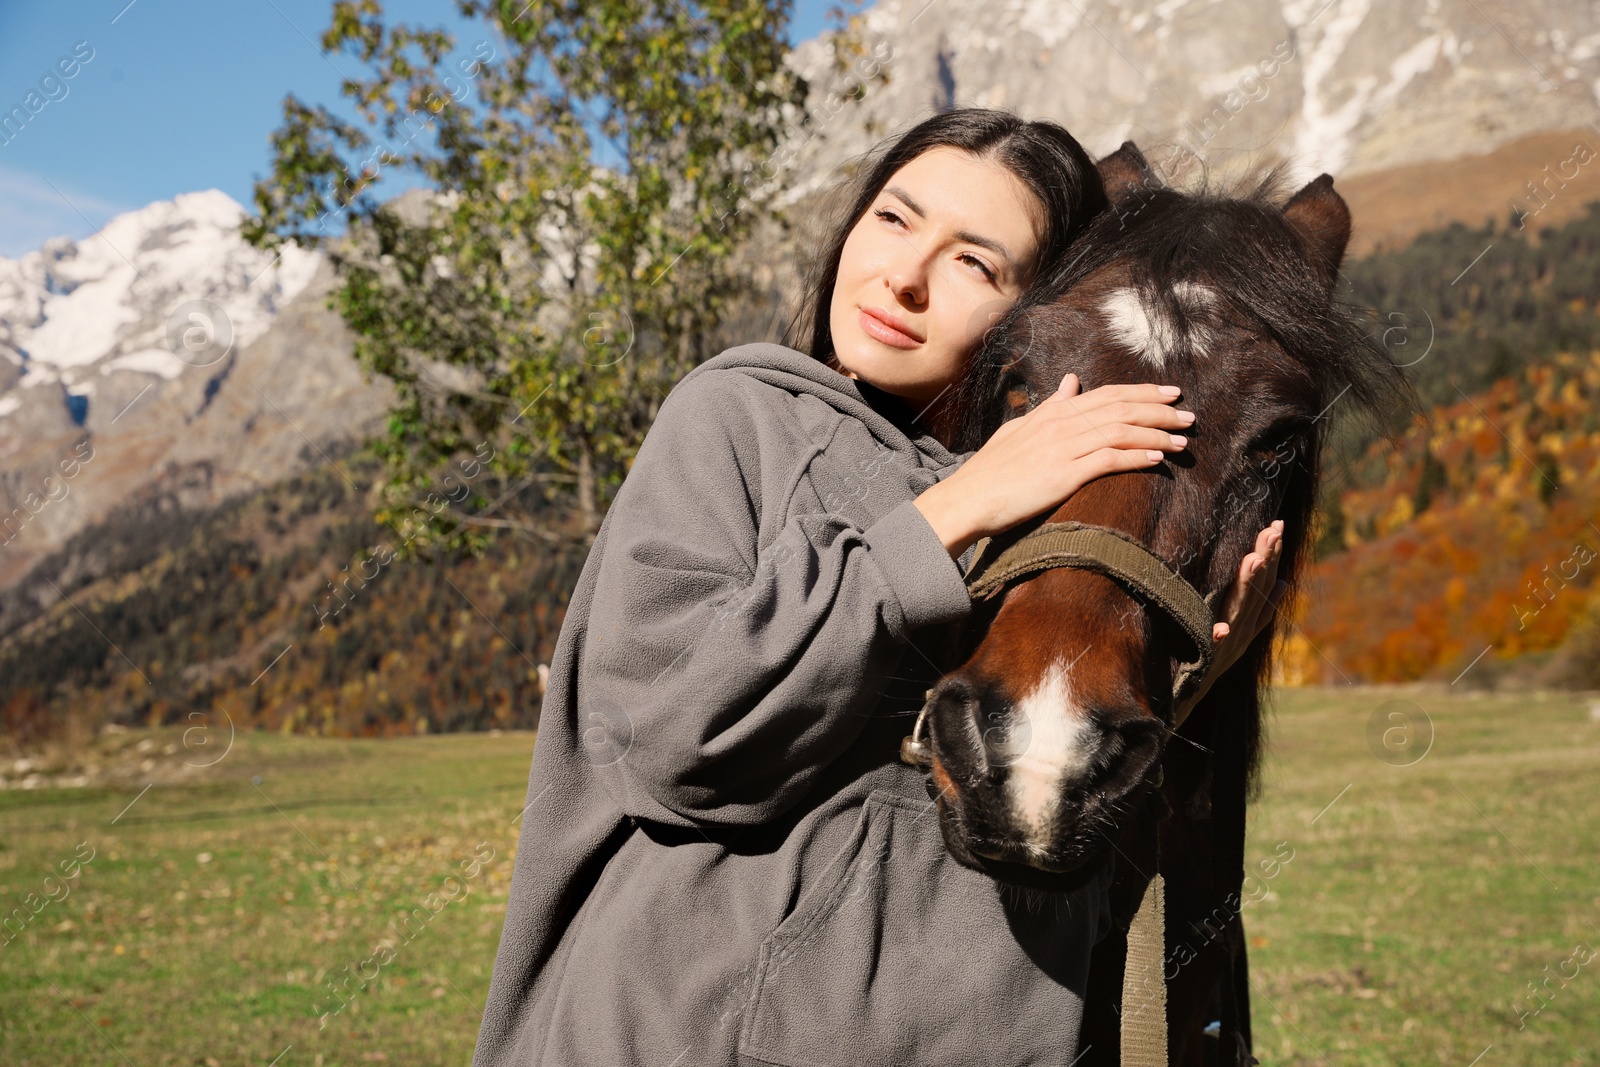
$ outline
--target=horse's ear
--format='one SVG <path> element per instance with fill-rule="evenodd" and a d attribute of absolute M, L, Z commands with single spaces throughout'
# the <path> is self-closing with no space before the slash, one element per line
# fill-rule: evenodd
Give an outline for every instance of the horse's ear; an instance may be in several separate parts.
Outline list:
<path fill-rule="evenodd" d="M 1334 189 L 1332 176 L 1324 172 L 1295 194 L 1283 209 L 1286 217 L 1305 242 L 1311 262 L 1326 290 L 1332 292 L 1351 233 L 1351 214 L 1345 201 Z"/>
<path fill-rule="evenodd" d="M 1098 161 L 1096 166 L 1112 208 L 1118 208 L 1152 190 L 1163 186 L 1146 159 L 1134 143 L 1130 140 L 1123 142 L 1118 149 Z"/>

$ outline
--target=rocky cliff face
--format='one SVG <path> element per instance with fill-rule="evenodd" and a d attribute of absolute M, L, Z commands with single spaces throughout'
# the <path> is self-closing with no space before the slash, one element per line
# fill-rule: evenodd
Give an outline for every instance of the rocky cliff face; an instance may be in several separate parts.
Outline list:
<path fill-rule="evenodd" d="M 335 442 L 365 433 L 389 402 L 386 383 L 363 383 L 340 320 L 322 305 L 333 274 L 319 255 L 288 247 L 277 259 L 241 242 L 235 230 L 244 209 L 215 190 L 184 195 L 117 218 L 84 242 L 56 240 L 18 260 L 0 259 L 0 589 L 13 584 L 41 557 L 142 493 L 162 492 L 185 507 L 207 507 L 234 493 L 270 485 L 316 461 Z"/>
<path fill-rule="evenodd" d="M 844 161 L 945 106 L 1001 106 L 1064 124 L 1097 156 L 1132 138 L 1155 160 L 1199 160 L 1224 173 L 1254 163 L 1287 158 L 1302 181 L 1326 171 L 1341 177 L 1484 152 L 1529 133 L 1590 126 L 1600 97 L 1600 5 L 1552 0 L 1063 0 L 882 0 L 861 16 L 862 38 L 887 61 L 888 84 L 870 86 L 864 99 L 836 108 L 825 95 L 854 75 L 829 75 L 832 52 L 825 37 L 798 47 L 794 67 L 819 87 L 811 105 L 819 127 L 795 164 L 798 194 L 814 189 Z"/>

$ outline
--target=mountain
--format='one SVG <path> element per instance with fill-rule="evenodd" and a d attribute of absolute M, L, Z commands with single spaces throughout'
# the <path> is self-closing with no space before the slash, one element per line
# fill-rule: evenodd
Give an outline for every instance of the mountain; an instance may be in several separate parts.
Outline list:
<path fill-rule="evenodd" d="M 363 383 L 342 324 L 322 301 L 334 278 L 322 256 L 288 246 L 277 258 L 246 245 L 235 232 L 245 210 L 225 194 L 213 190 L 182 195 L 118 217 L 83 242 L 60 238 L 17 260 L 0 259 L 0 565 L 0 590 L 14 585 L 37 561 L 73 536 L 143 498 L 170 498 L 184 507 L 207 507 L 237 493 L 265 488 L 319 460 L 336 442 L 358 438 L 380 419 L 390 398 L 387 383 Z"/>
<path fill-rule="evenodd" d="M 831 34 L 798 46 L 790 62 L 815 86 L 809 106 L 814 128 L 789 152 L 796 199 L 817 190 L 844 164 L 884 138 L 950 105 L 1001 106 L 1064 124 L 1096 156 L 1132 138 L 1169 174 L 1233 173 L 1251 164 L 1286 160 L 1302 182 L 1325 170 L 1341 180 L 1411 169 L 1398 188 L 1364 187 L 1365 200 L 1353 198 L 1360 252 L 1375 241 L 1360 232 L 1366 215 L 1381 216 L 1384 202 L 1400 197 L 1423 222 L 1409 233 L 1456 218 L 1475 225 L 1487 214 L 1504 221 L 1513 197 L 1527 201 L 1529 181 L 1564 202 L 1580 199 L 1564 186 L 1578 177 L 1600 195 L 1600 183 L 1571 158 L 1576 139 L 1600 151 L 1600 6 L 1537 0 L 1187 0 L 883 0 L 855 18 L 863 52 L 844 73 L 836 73 Z M 1512 158 L 1474 184 L 1482 158 L 1452 168 L 1451 162 L 1492 154 L 1522 142 Z M 1471 188 L 1449 190 L 1448 218 L 1430 217 L 1442 174 Z M 881 66 L 886 83 L 865 78 Z M 1560 133 L 1552 144 L 1529 137 Z"/>
<path fill-rule="evenodd" d="M 1518 137 L 1487 151 L 1445 160 L 1402 165 L 1386 170 L 1362 173 L 1337 183 L 1356 220 L 1349 256 L 1360 257 L 1380 248 L 1400 248 L 1423 233 L 1458 221 L 1472 228 L 1489 221 L 1499 230 L 1536 234 L 1584 216 L 1587 205 L 1600 198 L 1600 168 L 1577 163 L 1600 154 L 1600 139 L 1590 127 L 1571 130 L 1546 130 Z"/>
<path fill-rule="evenodd" d="M 1491 640 L 1528 653 L 1551 653 L 1590 611 L 1589 641 L 1600 648 L 1600 619 L 1587 571 L 1536 617 L 1528 615 L 1545 565 L 1565 562 L 1596 502 L 1594 326 L 1589 202 L 1600 199 L 1600 7 L 1483 0 L 1126 0 L 885 0 L 856 17 L 863 48 L 840 74 L 829 36 L 801 44 L 789 60 L 812 84 L 810 119 L 774 157 L 801 231 L 825 220 L 813 199 L 868 148 L 945 106 L 992 105 L 1062 122 L 1097 156 L 1132 138 L 1170 172 L 1227 176 L 1282 159 L 1301 180 L 1329 170 L 1354 210 L 1356 230 L 1348 276 L 1379 313 L 1446 331 L 1419 374 L 1442 427 L 1363 457 L 1370 474 L 1347 487 L 1318 577 L 1331 590 L 1302 622 L 1304 677 L 1328 654 L 1366 678 L 1447 674 Z M 165 721 L 219 707 L 245 724 L 336 732 L 388 732 L 526 724 L 575 561 L 498 546 L 487 561 L 448 561 L 396 581 L 377 580 L 331 622 L 330 588 L 371 557 L 370 497 L 379 475 L 347 450 L 381 425 L 393 387 L 362 380 L 345 326 L 324 302 L 336 279 L 321 255 L 288 247 L 277 260 L 238 239 L 239 204 L 212 190 L 184 195 L 117 218 L 84 242 L 58 239 L 17 260 L 0 259 L 0 678 L 0 720 L 9 728 L 66 721 Z M 723 336 L 728 345 L 772 335 L 809 247 L 763 219 L 764 244 L 746 253 L 769 300 L 734 310 Z M 1401 563 L 1414 596 L 1369 633 L 1354 634 Z M 1453 587 L 1429 561 L 1447 546 L 1476 554 Z M 1537 458 L 1537 472 L 1475 421 L 1474 404 Z M 1505 518 L 1480 544 L 1459 531 L 1494 500 Z M 1494 540 L 1504 531 L 1537 530 L 1508 549 Z M 1342 568 L 1358 568 L 1362 582 L 1338 586 Z M 1554 396 L 1565 415 L 1539 422 Z M 1526 223 L 1527 246 L 1503 231 Z"/>
<path fill-rule="evenodd" d="M 177 722 L 207 725 L 184 742 L 255 728 L 337 735 L 384 735 L 535 726 L 544 675 L 567 599 L 584 558 L 581 550 L 549 551 L 508 536 L 477 558 L 398 558 L 399 539 L 371 518 L 382 460 L 356 452 L 340 458 L 339 469 L 320 461 L 268 488 L 210 506 L 119 514 L 74 538 L 0 599 L 13 622 L 0 632 L 0 789 L 6 788 L 10 758 L 53 738 L 88 738 L 107 724 L 130 726 Z M 109 767 L 61 775 L 69 786 L 101 781 Z M 185 752 L 165 770 L 186 773 L 208 759 Z M 57 582 L 72 604 L 56 603 L 49 582 Z M 27 612 L 35 602 L 53 603 L 50 610 Z"/>
<path fill-rule="evenodd" d="M 780 150 L 791 202 L 808 198 L 876 142 L 945 106 L 1001 105 L 1064 123 L 1096 155 L 1131 137 L 1171 171 L 1193 175 L 1192 158 L 1220 175 L 1283 157 L 1306 178 L 1324 169 L 1336 174 L 1356 214 L 1355 254 L 1452 220 L 1505 219 L 1518 203 L 1541 224 L 1563 220 L 1600 193 L 1600 168 L 1574 162 L 1574 139 L 1600 140 L 1592 123 L 1600 87 L 1600 8 L 1497 0 L 1221 0 L 883 0 L 855 18 L 864 49 L 843 74 L 835 70 L 832 34 L 799 45 L 789 62 L 813 83 L 809 124 Z M 393 392 L 386 382 L 363 383 L 341 321 L 322 305 L 333 274 L 318 254 L 289 247 L 278 261 L 240 241 L 233 230 L 244 209 L 216 190 L 189 194 L 118 217 L 82 243 L 59 238 L 18 260 L 0 259 L 0 591 L 12 587 L 37 561 L 121 507 L 164 497 L 199 507 L 276 483 L 375 426 Z M 775 305 L 795 286 L 791 255 L 776 255 Z M 775 320 L 761 309 L 735 318 L 746 331 Z"/>

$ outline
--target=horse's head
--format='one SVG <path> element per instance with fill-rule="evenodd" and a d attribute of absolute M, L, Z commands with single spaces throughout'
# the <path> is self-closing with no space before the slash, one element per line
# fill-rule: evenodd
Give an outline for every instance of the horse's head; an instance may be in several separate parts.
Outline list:
<path fill-rule="evenodd" d="M 1209 599 L 1226 590 L 1261 529 L 1280 516 L 1286 525 L 1279 575 L 1292 582 L 1304 558 L 1315 495 L 1319 441 L 1332 404 L 1375 402 L 1396 372 L 1331 296 L 1351 227 L 1347 207 L 1324 174 L 1283 203 L 1275 175 L 1240 196 L 1183 193 L 1163 187 L 1130 142 L 1099 164 L 1113 206 L 1081 237 L 1063 264 L 1026 294 L 991 334 L 970 379 L 980 399 L 967 402 L 967 441 L 977 440 L 1049 396 L 1069 370 L 1078 374 L 1084 391 L 1109 383 L 1155 382 L 1183 387 L 1182 404 L 1197 413 L 1188 448 L 1152 469 L 1107 476 L 1089 483 L 1056 511 L 994 540 L 1002 545 L 1045 520 L 1100 525 L 1130 534 Z M 944 837 L 957 860 L 1008 881 L 1060 887 L 1089 876 L 1154 778 L 1172 728 L 1174 673 L 1198 651 L 1182 629 L 1119 581 L 1090 570 L 1060 567 L 1018 579 L 977 608 L 965 662 L 928 692 L 926 746 Z M 1234 670 L 1261 677 L 1272 634 L 1269 626 Z M 1205 719 L 1209 696 L 1188 726 Z"/>

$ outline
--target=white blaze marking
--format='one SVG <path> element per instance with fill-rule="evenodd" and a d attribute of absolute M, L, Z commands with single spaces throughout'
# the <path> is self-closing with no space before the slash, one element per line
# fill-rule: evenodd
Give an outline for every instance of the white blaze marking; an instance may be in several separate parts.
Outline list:
<path fill-rule="evenodd" d="M 1190 320 L 1191 339 L 1196 357 L 1203 358 L 1208 355 L 1211 330 L 1205 323 L 1215 312 L 1219 301 L 1215 290 L 1198 283 L 1184 281 L 1175 284 L 1173 290 L 1179 301 L 1183 305 Z"/>
<path fill-rule="evenodd" d="M 1211 308 L 1216 302 L 1216 294 L 1214 290 L 1202 284 L 1190 281 L 1181 281 L 1174 284 L 1173 291 L 1181 303 L 1185 304 L 1193 308 Z"/>
<path fill-rule="evenodd" d="M 1045 848 L 1049 843 L 1060 795 L 1066 785 L 1087 772 L 1093 763 L 1095 731 L 1072 697 L 1065 664 L 1054 663 L 1036 688 L 1020 700 L 1014 710 L 1017 725 L 992 745 L 998 761 L 1008 765 L 1007 789 L 1014 812 L 1036 847 Z"/>
<path fill-rule="evenodd" d="M 1102 301 L 1101 309 L 1113 339 L 1130 351 L 1138 354 L 1155 369 L 1163 368 L 1168 355 L 1173 352 L 1179 339 L 1180 325 L 1141 292 L 1131 287 L 1114 289 Z M 1198 317 L 1215 307 L 1218 298 L 1214 290 L 1195 282 L 1181 281 L 1173 285 L 1172 292 L 1188 315 Z M 1207 330 L 1191 326 L 1191 337 L 1198 357 L 1207 355 Z"/>
<path fill-rule="evenodd" d="M 1158 308 L 1151 306 L 1139 292 L 1131 288 L 1120 288 L 1107 295 L 1101 306 L 1111 333 L 1116 342 L 1132 352 L 1140 354 L 1146 362 L 1157 368 L 1163 368 L 1167 351 L 1173 340 L 1170 334 L 1171 324 Z"/>

